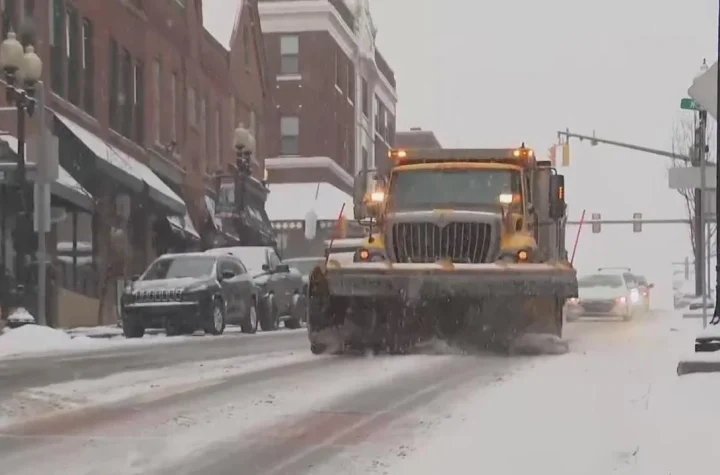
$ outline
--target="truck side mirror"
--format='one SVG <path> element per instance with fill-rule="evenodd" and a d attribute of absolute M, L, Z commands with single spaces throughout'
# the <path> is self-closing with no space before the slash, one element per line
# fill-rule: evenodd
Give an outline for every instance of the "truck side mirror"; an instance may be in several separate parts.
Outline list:
<path fill-rule="evenodd" d="M 565 199 L 564 175 L 554 174 L 550 176 L 550 193 L 549 202 L 550 204 L 549 215 L 551 219 L 556 220 L 562 219 L 565 215 L 565 210 L 566 206 Z"/>
<path fill-rule="evenodd" d="M 367 171 L 361 171 L 354 179 L 353 201 L 354 207 L 353 209 L 354 213 L 354 218 L 357 220 L 362 220 L 367 218 L 367 210 L 364 201 L 367 188 Z"/>

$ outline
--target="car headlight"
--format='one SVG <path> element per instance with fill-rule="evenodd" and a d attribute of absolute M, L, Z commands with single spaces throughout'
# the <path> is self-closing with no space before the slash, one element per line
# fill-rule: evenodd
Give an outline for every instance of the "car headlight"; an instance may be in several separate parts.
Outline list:
<path fill-rule="evenodd" d="M 365 248 L 361 248 L 355 252 L 353 258 L 353 262 L 376 262 L 385 261 L 385 256 L 382 251 L 374 250 L 370 250 Z"/>

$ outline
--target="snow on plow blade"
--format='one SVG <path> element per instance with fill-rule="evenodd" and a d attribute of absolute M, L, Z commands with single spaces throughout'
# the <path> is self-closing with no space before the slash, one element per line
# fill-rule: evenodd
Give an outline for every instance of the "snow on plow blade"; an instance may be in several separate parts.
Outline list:
<path fill-rule="evenodd" d="M 326 271 L 327 286 L 330 294 L 336 296 L 381 298 L 386 297 L 404 297 L 409 300 L 414 300 L 447 296 L 487 298 L 488 297 L 532 295 L 541 296 L 552 295 L 562 299 L 576 297 L 578 292 L 576 270 L 564 264 L 394 264 L 377 262 L 379 263 L 356 263 L 339 266 L 329 265 Z"/>
<path fill-rule="evenodd" d="M 385 262 L 341 264 L 331 261 L 325 270 L 317 267 L 310 279 L 309 294 L 308 330 L 312 352 L 341 351 L 344 346 L 365 347 L 384 347 L 393 352 L 404 352 L 416 342 L 435 337 L 487 348 L 504 348 L 519 335 L 530 333 L 548 334 L 560 337 L 562 330 L 562 307 L 565 299 L 577 296 L 577 277 L 574 269 L 562 264 L 394 264 Z"/>

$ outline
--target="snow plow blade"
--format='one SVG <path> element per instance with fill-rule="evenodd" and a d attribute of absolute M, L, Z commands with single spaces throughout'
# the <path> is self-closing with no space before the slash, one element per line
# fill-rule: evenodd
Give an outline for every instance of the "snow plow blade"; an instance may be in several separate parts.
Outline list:
<path fill-rule="evenodd" d="M 435 336 L 454 340 L 458 339 L 482 346 L 506 345 L 515 336 L 522 333 L 548 333 L 560 336 L 562 329 L 562 309 L 567 298 L 576 297 L 578 292 L 576 271 L 565 263 L 529 264 L 392 264 L 385 262 L 340 265 L 330 262 L 325 270 L 318 268 L 310 278 L 308 329 L 313 352 L 336 351 L 342 351 L 347 345 L 365 347 L 369 345 L 384 347 L 393 352 L 403 352 L 418 341 Z M 331 342 L 326 341 L 332 333 Z"/>

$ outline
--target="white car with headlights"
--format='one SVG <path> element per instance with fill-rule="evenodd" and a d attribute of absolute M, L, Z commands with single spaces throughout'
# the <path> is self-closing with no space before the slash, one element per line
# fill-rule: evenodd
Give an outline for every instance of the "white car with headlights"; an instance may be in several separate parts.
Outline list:
<path fill-rule="evenodd" d="M 642 305 L 642 300 L 638 289 L 633 282 L 625 278 L 623 272 L 616 272 L 600 271 L 595 274 L 585 276 L 578 279 L 578 297 L 568 300 L 566 311 L 566 320 L 571 321 L 583 316 L 596 316 L 619 317 L 629 321 Z"/>

